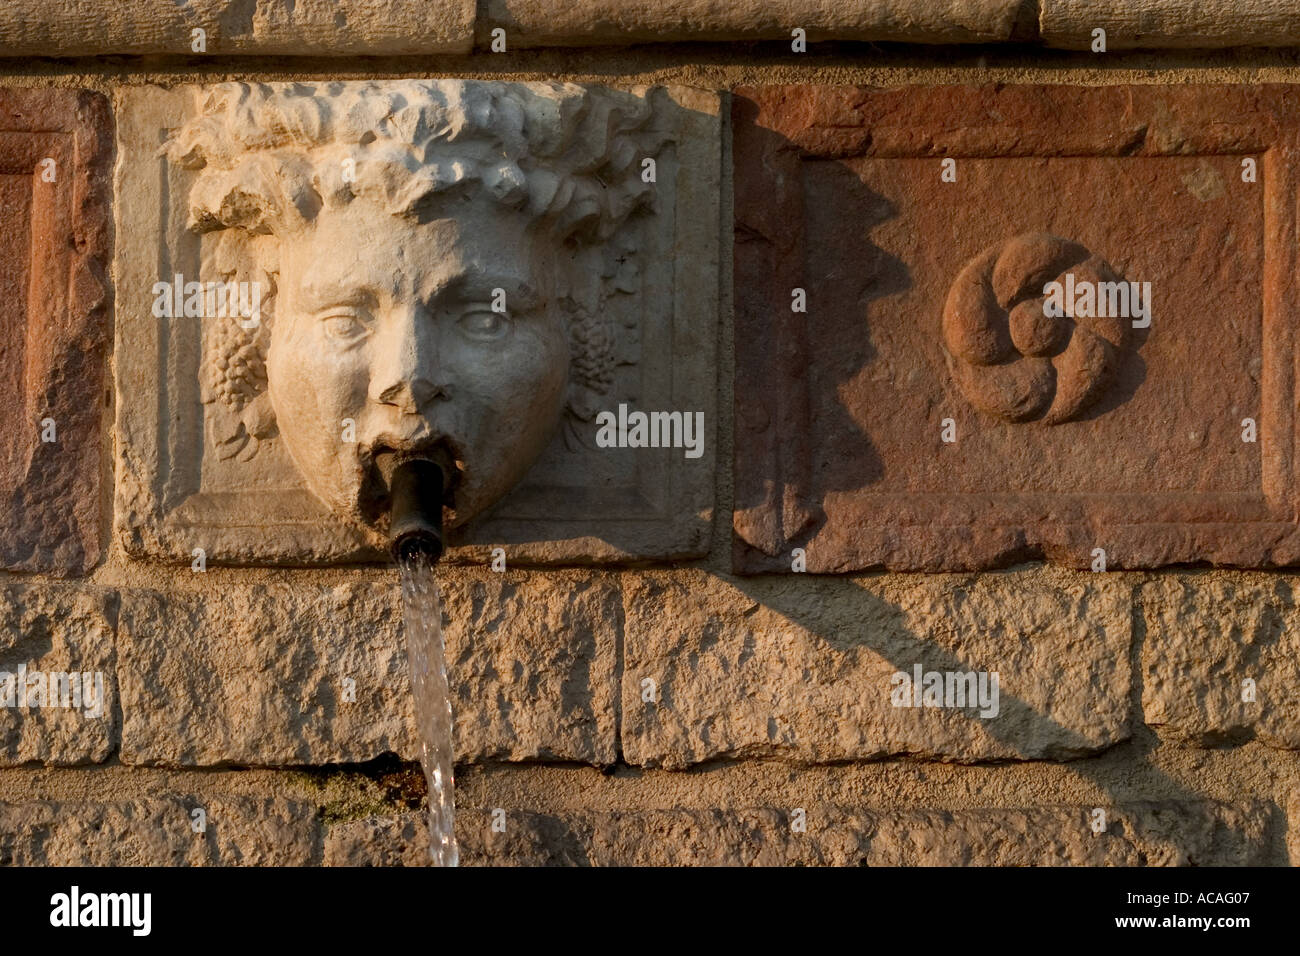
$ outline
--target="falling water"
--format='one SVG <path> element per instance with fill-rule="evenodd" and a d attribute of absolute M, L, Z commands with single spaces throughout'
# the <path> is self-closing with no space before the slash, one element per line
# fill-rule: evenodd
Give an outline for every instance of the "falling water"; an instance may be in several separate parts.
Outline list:
<path fill-rule="evenodd" d="M 452 718 L 442 634 L 439 590 L 428 555 L 418 552 L 403 557 L 399 563 L 409 661 L 416 714 L 421 741 L 421 762 L 428 782 L 430 817 L 430 856 L 434 866 L 457 866 L 458 850 L 454 833 L 454 791 Z"/>

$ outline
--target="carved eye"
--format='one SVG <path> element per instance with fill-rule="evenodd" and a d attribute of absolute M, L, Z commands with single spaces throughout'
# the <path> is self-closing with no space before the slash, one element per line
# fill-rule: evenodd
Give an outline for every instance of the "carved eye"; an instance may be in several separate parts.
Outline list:
<path fill-rule="evenodd" d="M 488 310 L 476 310 L 466 314 L 458 321 L 463 332 L 472 339 L 485 340 L 499 339 L 509 330 L 509 321 L 505 315 Z"/>
<path fill-rule="evenodd" d="M 336 340 L 343 343 L 348 343 L 356 341 L 364 337 L 369 331 L 367 327 L 354 312 L 347 311 L 329 313 L 322 320 L 327 335 Z"/>

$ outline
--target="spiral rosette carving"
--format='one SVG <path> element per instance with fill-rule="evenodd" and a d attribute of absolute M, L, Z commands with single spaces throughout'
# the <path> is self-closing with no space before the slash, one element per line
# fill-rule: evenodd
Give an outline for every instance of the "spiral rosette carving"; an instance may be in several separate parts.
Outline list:
<path fill-rule="evenodd" d="M 1062 423 L 1075 417 L 1106 389 L 1129 342 L 1131 319 L 1121 315 L 1097 315 L 1102 309 L 1081 310 L 1080 314 L 1051 315 L 1043 288 L 1056 280 L 1064 286 L 1070 273 L 1073 286 L 1120 282 L 1120 276 L 1103 260 L 1078 243 L 1046 234 L 1028 234 L 1015 237 L 983 252 L 964 267 L 951 288 L 943 312 L 943 332 L 954 377 L 965 397 L 980 410 L 1008 422 Z"/>

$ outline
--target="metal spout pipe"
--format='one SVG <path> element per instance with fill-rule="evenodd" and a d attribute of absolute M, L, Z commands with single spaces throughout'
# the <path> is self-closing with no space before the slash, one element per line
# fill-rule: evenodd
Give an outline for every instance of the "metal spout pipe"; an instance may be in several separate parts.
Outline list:
<path fill-rule="evenodd" d="M 391 555 L 399 562 L 413 558 L 419 554 L 427 555 L 430 564 L 436 563 L 443 551 L 443 504 L 448 476 L 446 469 L 430 457 L 412 457 L 399 460 L 393 465 L 389 482 L 390 496 L 390 515 L 389 534 Z"/>

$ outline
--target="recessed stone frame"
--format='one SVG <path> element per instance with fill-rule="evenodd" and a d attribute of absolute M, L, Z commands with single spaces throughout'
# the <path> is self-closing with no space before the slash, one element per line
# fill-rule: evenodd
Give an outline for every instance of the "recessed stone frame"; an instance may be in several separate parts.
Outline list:
<path fill-rule="evenodd" d="M 605 302 L 617 366 L 607 405 L 704 411 L 708 430 L 703 458 L 688 461 L 680 451 L 596 448 L 594 421 L 564 427 L 518 487 L 451 541 L 446 560 L 484 560 L 493 546 L 505 546 L 510 562 L 556 564 L 682 558 L 705 553 L 712 517 L 716 374 L 719 96 L 686 88 L 641 88 L 632 92 L 652 102 L 651 118 L 665 142 L 657 157 L 657 193 L 653 212 L 640 215 L 607 243 L 610 263 L 628 267 L 608 277 L 611 293 Z M 143 88 L 119 92 L 120 138 L 116 177 L 121 243 L 118 254 L 116 533 L 130 555 L 187 562 L 202 548 L 206 562 L 307 565 L 380 560 L 384 555 L 320 505 L 276 440 L 262 442 L 252 460 L 218 456 L 217 447 L 232 429 L 219 402 L 203 402 L 201 372 L 210 342 L 197 319 L 156 319 L 152 313 L 154 283 L 179 275 L 209 280 L 202 272 L 205 241 L 185 227 L 194 175 L 159 152 L 171 135 L 198 114 L 208 88 Z"/>
<path fill-rule="evenodd" d="M 0 437 L 0 498 L 7 521 L 0 537 L 0 568 L 80 574 L 93 566 L 100 556 L 100 477 L 103 466 L 104 367 L 108 333 L 109 290 L 106 275 L 111 242 L 108 171 L 112 155 L 111 119 L 106 98 L 90 91 L 0 88 L 0 205 L 6 214 L 0 241 L 0 309 L 0 401 L 6 410 Z"/>
<path fill-rule="evenodd" d="M 733 102 L 736 224 L 735 567 L 741 572 L 790 571 L 799 548 L 809 572 L 977 569 L 1043 559 L 1078 567 L 1133 568 L 1189 563 L 1253 567 L 1300 564 L 1295 464 L 1296 176 L 1300 90 L 1284 86 L 1063 86 L 922 87 L 882 91 L 838 86 L 737 89 Z M 944 336 L 943 315 L 955 279 L 982 253 L 1018 237 L 1045 233 L 1098 257 L 1127 279 L 1152 281 L 1153 315 L 1106 391 L 1068 420 L 1020 420 L 1023 409 L 999 417 L 974 406 Z M 807 288 L 807 313 L 792 312 L 792 288 Z M 1247 417 L 1257 422 L 1257 443 L 1242 442 Z M 943 181 L 943 159 L 955 159 L 956 181 Z M 956 442 L 942 441 L 944 421 L 953 420 Z M 1252 159 L 1257 181 L 1242 181 Z"/>

